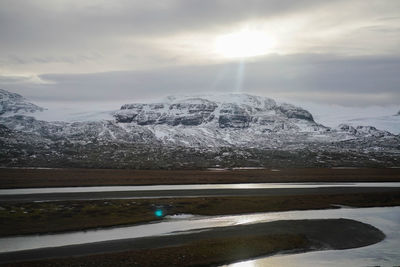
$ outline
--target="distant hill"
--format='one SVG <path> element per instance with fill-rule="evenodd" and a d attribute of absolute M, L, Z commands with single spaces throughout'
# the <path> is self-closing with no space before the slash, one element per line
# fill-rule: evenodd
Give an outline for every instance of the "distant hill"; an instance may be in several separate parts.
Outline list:
<path fill-rule="evenodd" d="M 203 168 L 220 166 L 229 167 L 239 166 L 268 167 L 374 166 L 387 167 L 400 165 L 400 137 L 389 132 L 380 130 L 372 126 L 354 126 L 342 124 L 335 128 L 330 128 L 315 122 L 311 113 L 304 109 L 290 104 L 277 104 L 273 99 L 245 94 L 235 94 L 180 97 L 173 96 L 156 103 L 136 103 L 123 105 L 120 110 L 114 113 L 114 119 L 106 120 L 72 122 L 52 122 L 34 119 L 29 113 L 43 111 L 40 107 L 28 102 L 19 95 L 2 90 L 4 111 L 0 117 L 0 164 L 4 166 L 100 167 L 117 168 Z"/>

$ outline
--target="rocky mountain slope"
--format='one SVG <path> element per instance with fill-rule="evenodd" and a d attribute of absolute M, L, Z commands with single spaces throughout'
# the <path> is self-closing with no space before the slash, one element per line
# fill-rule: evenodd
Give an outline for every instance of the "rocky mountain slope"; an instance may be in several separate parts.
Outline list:
<path fill-rule="evenodd" d="M 241 94 L 233 94 L 217 96 L 182 97 L 170 97 L 159 103 L 136 103 L 123 105 L 119 111 L 115 112 L 113 120 L 78 122 L 77 123 L 40 121 L 25 113 L 44 110 L 26 101 L 21 96 L 4 91 L 3 95 L 12 96 L 4 99 L 3 110 L 8 110 L 0 116 L 0 163 L 4 166 L 103 167 L 155 168 L 191 168 L 247 166 L 267 167 L 288 166 L 387 166 L 400 166 L 400 137 L 386 131 L 382 131 L 370 126 L 361 126 L 355 127 L 343 124 L 335 128 L 326 127 L 315 122 L 312 115 L 307 110 L 288 104 L 277 104 L 273 99 Z"/>
<path fill-rule="evenodd" d="M 14 93 L 12 93 L 2 89 L 0 89 L 0 115 L 10 115 L 18 113 L 20 114 L 23 113 L 31 113 L 39 111 L 43 111 L 44 109 L 40 107 L 25 100 L 21 95 Z"/>

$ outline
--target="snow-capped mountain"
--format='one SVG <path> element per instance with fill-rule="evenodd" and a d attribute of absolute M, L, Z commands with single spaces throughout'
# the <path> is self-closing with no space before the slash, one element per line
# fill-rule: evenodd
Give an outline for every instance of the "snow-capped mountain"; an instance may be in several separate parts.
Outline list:
<path fill-rule="evenodd" d="M 307 109 L 311 114 L 312 112 L 315 121 L 326 126 L 334 128 L 341 124 L 347 124 L 356 127 L 360 125 L 365 126 L 372 126 L 378 129 L 388 131 L 394 134 L 400 134 L 400 116 L 395 115 L 399 110 L 399 105 L 379 106 L 357 106 L 353 107 L 307 102 L 299 102 L 295 104 Z"/>
<path fill-rule="evenodd" d="M 158 103 L 135 103 L 123 105 L 119 111 L 115 112 L 113 119 L 81 122 L 52 122 L 39 120 L 25 114 L 0 116 L 0 164 L 11 166 L 17 165 L 54 166 L 160 168 L 202 167 L 246 165 L 257 166 L 318 166 L 349 165 L 398 166 L 400 162 L 400 137 L 389 132 L 379 130 L 371 126 L 361 126 L 355 127 L 344 124 L 332 129 L 315 122 L 311 113 L 304 109 L 290 104 L 277 104 L 273 99 L 243 94 L 227 94 L 229 95 L 188 97 L 170 97 Z M 27 102 L 15 93 L 13 99 L 19 99 L 29 107 L 36 107 L 35 112 L 43 109 Z M 14 101 L 8 101 L 4 106 L 11 106 Z"/>
<path fill-rule="evenodd" d="M 387 116 L 366 117 L 356 118 L 346 121 L 346 123 L 355 127 L 359 125 L 372 125 L 377 128 L 380 129 L 384 129 L 391 132 L 392 133 L 396 134 L 400 134 L 400 116 L 398 115 L 385 115 Z"/>
<path fill-rule="evenodd" d="M 0 115 L 4 116 L 7 115 L 22 114 L 38 112 L 39 111 L 43 111 L 44 109 L 40 107 L 25 100 L 21 95 L 14 93 L 12 93 L 2 89 L 0 89 Z"/>
<path fill-rule="evenodd" d="M 277 105 L 273 99 L 242 94 L 238 95 L 231 94 L 222 99 L 216 99 L 212 97 L 202 98 L 198 97 L 194 98 L 188 98 L 177 100 L 169 97 L 170 102 L 150 104 L 127 104 L 122 106 L 120 111 L 115 114 L 117 122 L 135 122 L 139 125 L 158 124 L 164 124 L 172 126 L 181 125 L 196 126 L 214 122 L 221 128 L 248 128 L 252 122 L 258 123 L 277 122 L 282 122 L 290 118 L 296 119 L 300 119 L 313 122 L 313 117 L 309 112 L 299 107 L 287 104 Z"/>

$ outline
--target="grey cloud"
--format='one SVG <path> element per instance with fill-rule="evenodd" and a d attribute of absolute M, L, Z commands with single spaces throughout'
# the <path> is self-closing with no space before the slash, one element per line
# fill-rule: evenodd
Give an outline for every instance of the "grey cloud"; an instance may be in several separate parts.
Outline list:
<path fill-rule="evenodd" d="M 7 63 L 15 64 L 19 64 L 42 63 L 77 63 L 85 61 L 95 60 L 102 56 L 99 54 L 86 55 L 84 54 L 77 54 L 79 55 L 61 56 L 26 56 L 10 55 L 6 57 L 0 61 L 3 64 L 9 64 Z"/>
<path fill-rule="evenodd" d="M 400 20 L 400 16 L 394 16 L 390 17 L 386 17 L 378 18 L 378 20 L 383 21 L 389 20 L 390 21 L 396 20 Z"/>
<path fill-rule="evenodd" d="M 318 0 L 266 0 L 217 0 L 213 1 L 195 0 L 177 0 L 149 1 L 135 0 L 93 1 L 67 0 L 63 1 L 45 0 L 30 1 L 16 0 L 2 0 L 0 4 L 0 27 L 1 39 L 0 48 L 23 48 L 38 49 L 42 47 L 79 47 L 83 49 L 96 49 L 96 43 L 115 37 L 143 36 L 147 38 L 151 36 L 168 35 L 172 33 L 197 31 L 203 29 L 209 30 L 222 27 L 251 19 L 264 19 L 272 17 L 281 17 L 288 14 L 296 14 L 306 10 L 311 11 L 320 6 L 325 6 L 329 9 L 335 3 L 349 4 L 349 1 L 343 0 L 322 1 Z M 376 9 L 377 19 L 388 10 L 398 10 L 400 6 L 400 1 L 388 1 L 383 4 L 381 0 L 370 0 L 367 2 Z M 363 1 L 356 0 L 351 2 L 356 6 L 369 6 Z M 357 10 L 351 13 L 355 18 L 360 15 Z M 341 10 L 331 10 L 336 13 Z"/>
<path fill-rule="evenodd" d="M 323 55 L 304 54 L 288 56 L 270 56 L 254 62 L 245 62 L 243 78 L 240 92 L 275 97 L 295 98 L 305 100 L 345 105 L 398 104 L 400 97 L 400 57 L 342 57 Z M 144 99 L 152 99 L 174 94 L 222 93 L 236 91 L 239 61 L 226 64 L 177 67 L 139 71 L 110 72 L 86 74 L 49 74 L 39 76 L 42 80 L 51 82 L 47 84 L 24 84 L 24 90 L 18 84 L 19 92 L 39 100 L 70 101 L 140 101 Z"/>
<path fill-rule="evenodd" d="M 40 101 L 130 101 L 161 97 L 172 94 L 190 94 L 206 92 L 232 92 L 239 88 L 244 92 L 267 96 L 303 99 L 339 104 L 398 104 L 400 97 L 400 83 L 399 26 L 397 14 L 400 9 L 400 1 L 362 0 L 339 0 L 331 1 L 309 0 L 247 0 L 218 0 L 214 1 L 194 0 L 136 1 L 122 0 L 115 1 L 47 0 L 28 1 L 18 0 L 1 0 L 0 5 L 0 69 L 5 72 L 0 76 L 0 87 L 20 93 L 29 98 Z M 340 12 L 343 6 L 349 7 L 344 13 L 342 24 L 335 20 L 320 18 L 313 22 L 322 24 L 314 43 L 307 44 L 310 49 L 298 51 L 346 54 L 374 54 L 375 56 L 350 57 L 325 54 L 272 55 L 246 61 L 243 66 L 243 80 L 240 81 L 238 62 L 219 64 L 207 64 L 207 58 L 199 61 L 182 59 L 185 55 L 165 50 L 162 42 L 146 42 L 162 37 L 166 40 L 173 33 L 212 33 L 241 22 L 299 14 L 312 16 L 314 10 L 325 8 L 332 12 Z M 38 77 L 8 76 L 4 73 L 91 72 L 116 69 L 140 69 L 136 71 L 123 71 L 81 74 L 43 74 Z M 326 40 L 318 35 L 341 27 L 347 28 L 344 34 L 336 38 L 334 34 Z M 174 68 L 175 64 L 189 64 L 195 62 L 202 65 L 189 65 Z"/>
<path fill-rule="evenodd" d="M 0 84 L 3 85 L 18 83 L 25 83 L 29 81 L 30 79 L 29 77 L 17 76 L 10 76 L 0 75 Z"/>
<path fill-rule="evenodd" d="M 287 13 L 322 5 L 322 1 L 312 0 L 300 0 L 296 1 L 282 0 L 250 0 L 246 1 L 236 0 L 220 0 L 216 1 L 190 0 L 181 1 L 175 0 L 157 1 L 112 1 L 116 4 L 101 5 L 97 4 L 85 5 L 84 1 L 64 1 L 65 7 L 60 8 L 58 3 L 63 1 L 35 1 L 5 0 L 0 3 L 0 29 L 5 39 L 12 39 L 21 40 L 26 39 L 33 40 L 45 37 L 49 39 L 55 39 L 73 36 L 77 37 L 92 36 L 104 32 L 112 35 L 122 33 L 166 34 L 174 32 L 195 30 L 201 28 L 217 27 L 221 25 L 234 23 L 247 19 L 265 18 L 271 16 L 278 16 Z"/>
<path fill-rule="evenodd" d="M 20 0 L 2 0 L 0 4 L 0 67 L 9 73 L 22 72 L 36 73 L 57 72 L 54 66 L 58 67 L 60 72 L 89 72 L 94 70 L 87 69 L 102 65 L 97 70 L 105 71 L 120 69 L 134 69 L 168 63 L 170 57 L 173 65 L 180 56 L 183 63 L 192 63 L 190 56 L 180 54 L 165 47 L 183 45 L 178 43 L 168 44 L 168 39 L 172 34 L 183 33 L 220 33 L 237 24 L 252 20 L 274 18 L 283 18 L 288 15 L 305 15 L 310 18 L 321 9 L 339 13 L 343 7 L 352 7 L 345 11 L 345 21 L 357 21 L 358 17 L 371 18 L 371 25 L 361 24 L 360 28 L 338 40 L 323 42 L 323 38 L 308 44 L 310 49 L 295 51 L 295 53 L 321 51 L 333 54 L 336 45 L 343 52 L 358 52 L 367 47 L 366 53 L 386 53 L 397 54 L 394 50 L 400 41 L 396 34 L 399 25 L 380 25 L 379 18 L 387 18 L 400 9 L 400 1 L 388 1 L 384 4 L 379 0 L 359 1 L 336 0 L 332 1 L 306 0 L 293 1 L 289 0 L 218 0 L 214 1 L 194 0 L 167 0 L 163 1 L 119 0 L 112 1 L 50 0 L 25 1 Z M 337 26 L 338 21 L 318 19 L 315 23 L 325 25 L 328 31 Z M 367 42 L 371 44 L 362 47 Z M 92 63 L 83 65 L 89 61 Z"/>
<path fill-rule="evenodd" d="M 388 28 L 390 27 L 385 27 L 378 25 L 372 25 L 374 26 L 369 26 L 360 28 L 361 30 L 365 30 L 373 32 L 382 32 L 398 34 L 400 31 L 400 27 L 394 27 Z"/>

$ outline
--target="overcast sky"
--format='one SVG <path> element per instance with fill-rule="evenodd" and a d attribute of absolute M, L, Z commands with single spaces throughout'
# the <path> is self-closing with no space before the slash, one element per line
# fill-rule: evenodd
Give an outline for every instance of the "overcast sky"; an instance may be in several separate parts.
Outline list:
<path fill-rule="evenodd" d="M 211 92 L 238 92 L 299 101 L 310 101 L 351 106 L 386 105 L 398 105 L 400 101 L 400 0 L 394 0 L 245 0 L 167 0 L 159 1 L 127 0 L 99 1 L 66 0 L 0 0 L 0 88 L 19 93 L 32 100 L 64 103 L 93 101 L 132 102 L 176 94 L 195 94 Z M 259 43 L 257 54 L 241 56 L 249 44 L 250 51 L 252 43 Z"/>

